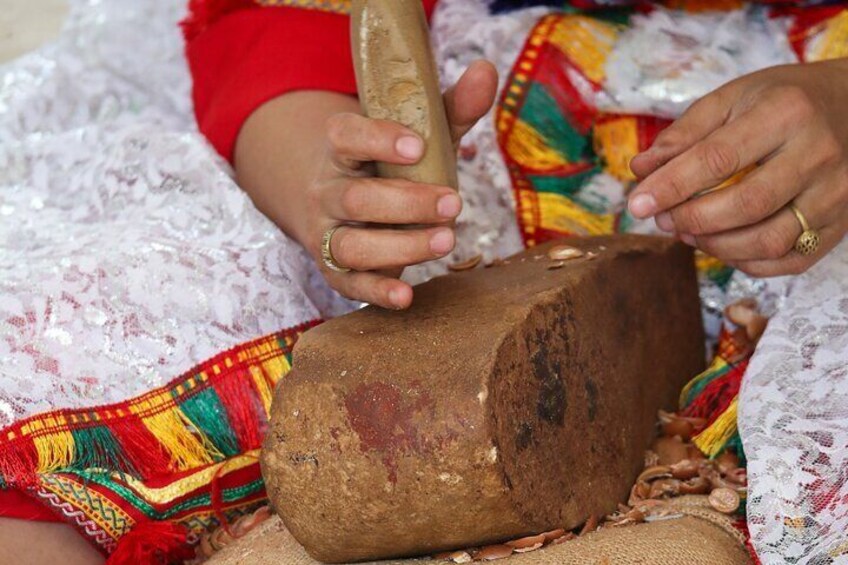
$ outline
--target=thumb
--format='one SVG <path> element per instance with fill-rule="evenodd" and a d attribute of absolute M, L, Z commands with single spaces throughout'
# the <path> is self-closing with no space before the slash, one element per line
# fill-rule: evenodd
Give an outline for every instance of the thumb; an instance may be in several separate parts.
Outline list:
<path fill-rule="evenodd" d="M 479 60 L 472 63 L 455 84 L 444 92 L 444 101 L 452 139 L 455 145 L 476 122 L 488 112 L 492 105 L 497 91 L 498 76 L 495 68 L 489 61 Z"/>

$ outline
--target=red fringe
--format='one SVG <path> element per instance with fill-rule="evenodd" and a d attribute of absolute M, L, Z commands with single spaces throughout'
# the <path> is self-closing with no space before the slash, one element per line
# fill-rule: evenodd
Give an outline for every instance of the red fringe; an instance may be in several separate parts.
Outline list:
<path fill-rule="evenodd" d="M 227 14 L 238 10 L 259 7 L 253 0 L 189 0 L 189 15 L 179 23 L 186 41 L 191 41 L 220 19 Z"/>
<path fill-rule="evenodd" d="M 184 525 L 166 521 L 159 522 L 148 521 L 139 523 L 121 538 L 115 550 L 106 561 L 106 565 L 166 565 L 172 563 L 181 563 L 194 557 L 194 552 L 188 543 L 188 530 Z"/>
<path fill-rule="evenodd" d="M 3 445 L 0 451 L 0 479 L 7 481 L 7 485 L 19 488 L 26 488 L 38 484 L 37 470 L 38 466 L 38 455 L 34 444 L 30 438 L 21 438 L 16 441 Z"/>
<path fill-rule="evenodd" d="M 152 434 L 138 417 L 116 418 L 110 425 L 111 430 L 120 444 L 124 455 L 127 459 L 135 472 L 139 474 L 140 478 L 147 479 L 173 470 L 169 455 L 156 437 Z"/>
<path fill-rule="evenodd" d="M 744 374 L 748 364 L 748 360 L 744 360 L 725 374 L 711 382 L 703 389 L 683 411 L 682 415 L 686 417 L 701 418 L 707 419 L 707 427 L 713 423 L 727 409 L 738 394 Z"/>
<path fill-rule="evenodd" d="M 261 444 L 262 434 L 262 424 L 267 418 L 259 398 L 255 391 L 253 380 L 248 369 L 244 368 L 230 378 L 217 380 L 212 384 L 221 399 L 226 399 L 224 405 L 232 428 L 242 451 L 246 451 L 258 448 Z M 249 387 L 243 385 L 249 383 Z"/>

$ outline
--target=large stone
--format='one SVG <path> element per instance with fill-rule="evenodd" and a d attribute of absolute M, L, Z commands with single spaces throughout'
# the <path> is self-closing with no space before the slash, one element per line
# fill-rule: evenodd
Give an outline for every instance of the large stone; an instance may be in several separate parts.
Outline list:
<path fill-rule="evenodd" d="M 271 426 L 263 448 L 262 465 L 270 499 L 294 536 L 320 561 L 339 562 L 412 555 L 491 542 L 557 527 L 574 528 L 590 514 L 605 514 L 626 498 L 653 435 L 656 409 L 673 407 L 681 385 L 703 368 L 705 354 L 698 293 L 691 249 L 672 240 L 635 235 L 569 240 L 569 245 L 597 253 L 596 259 L 575 258 L 550 271 L 547 244 L 511 258 L 508 264 L 451 274 L 416 287 L 412 309 L 401 313 L 370 307 L 327 322 L 304 334 L 294 350 L 294 369 L 276 390 Z"/>

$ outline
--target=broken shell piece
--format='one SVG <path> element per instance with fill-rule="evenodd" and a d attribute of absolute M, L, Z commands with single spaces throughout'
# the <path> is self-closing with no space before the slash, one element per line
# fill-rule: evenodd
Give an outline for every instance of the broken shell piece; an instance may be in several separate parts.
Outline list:
<path fill-rule="evenodd" d="M 663 465 L 657 465 L 644 469 L 637 478 L 637 482 L 648 482 L 660 478 L 667 478 L 672 476 L 671 467 Z"/>
<path fill-rule="evenodd" d="M 433 556 L 434 559 L 439 560 L 449 561 L 455 563 L 468 563 L 473 560 L 471 556 L 468 552 L 464 551 L 455 551 L 451 552 L 444 552 Z"/>
<path fill-rule="evenodd" d="M 710 491 L 711 487 L 710 483 L 704 477 L 697 476 L 688 480 L 681 482 L 679 486 L 679 493 L 683 495 L 698 494 L 706 494 Z"/>
<path fill-rule="evenodd" d="M 651 489 L 649 494 L 649 498 L 654 499 L 669 496 L 676 496 L 679 492 L 680 481 L 670 478 L 661 478 L 651 483 Z"/>
<path fill-rule="evenodd" d="M 685 441 L 691 439 L 694 429 L 691 423 L 683 419 L 678 418 L 674 418 L 667 423 L 663 424 L 662 429 L 663 435 L 668 437 L 679 436 Z"/>
<path fill-rule="evenodd" d="M 587 519 L 583 526 L 578 535 L 582 536 L 583 535 L 591 532 L 597 529 L 599 522 L 599 518 L 595 515 L 590 515 Z"/>
<path fill-rule="evenodd" d="M 698 476 L 698 471 L 700 466 L 700 462 L 689 459 L 684 459 L 670 466 L 671 475 L 676 479 L 687 480 L 692 478 Z"/>
<path fill-rule="evenodd" d="M 638 482 L 633 485 L 628 501 L 628 505 L 635 506 L 647 498 L 650 493 L 650 485 L 644 482 Z"/>
<path fill-rule="evenodd" d="M 747 485 L 747 472 L 745 468 L 739 467 L 731 470 L 726 473 L 725 478 L 727 481 L 732 483 L 736 485 L 745 486 Z"/>
<path fill-rule="evenodd" d="M 496 267 L 506 264 L 506 262 L 502 259 L 498 257 L 497 257 L 490 262 L 489 262 L 484 265 L 485 268 Z"/>
<path fill-rule="evenodd" d="M 517 550 L 535 546 L 540 546 L 544 543 L 546 538 L 544 534 L 541 534 L 533 536 L 529 536 L 508 542 L 504 545 L 508 545 L 517 551 Z"/>
<path fill-rule="evenodd" d="M 551 545 L 558 545 L 566 542 L 576 538 L 577 536 L 572 532 L 566 532 L 565 534 L 556 539 L 551 542 Z"/>
<path fill-rule="evenodd" d="M 455 272 L 469 270 L 474 268 L 480 263 L 482 259 L 482 255 L 476 255 L 464 261 L 448 265 L 448 269 Z"/>
<path fill-rule="evenodd" d="M 711 506 L 716 510 L 723 513 L 728 514 L 735 512 L 738 508 L 740 504 L 740 495 L 735 491 L 728 488 L 715 488 L 710 494 L 708 499 Z"/>
<path fill-rule="evenodd" d="M 553 270 L 561 268 L 565 265 L 564 261 L 559 261 L 551 263 L 547 266 L 548 271 L 549 270 Z"/>
<path fill-rule="evenodd" d="M 540 534 L 544 537 L 546 542 L 550 542 L 560 538 L 565 534 L 565 530 L 561 528 Z"/>
<path fill-rule="evenodd" d="M 718 469 L 722 474 L 726 474 L 739 467 L 739 459 L 735 454 L 729 451 L 725 451 L 714 460 Z"/>
<path fill-rule="evenodd" d="M 563 261 L 581 257 L 585 255 L 582 250 L 570 246 L 562 245 L 558 245 L 551 248 L 548 252 L 548 257 L 554 261 Z"/>
<path fill-rule="evenodd" d="M 591 251 L 586 253 L 586 259 L 589 260 L 593 260 L 597 258 L 597 254 Z"/>
<path fill-rule="evenodd" d="M 474 557 L 474 561 L 490 561 L 505 558 L 511 556 L 513 552 L 513 548 L 504 544 L 495 545 L 487 546 L 479 550 Z"/>

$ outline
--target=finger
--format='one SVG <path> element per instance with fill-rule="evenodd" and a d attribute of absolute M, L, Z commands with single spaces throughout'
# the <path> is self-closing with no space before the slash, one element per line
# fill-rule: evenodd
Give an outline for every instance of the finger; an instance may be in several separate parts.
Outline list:
<path fill-rule="evenodd" d="M 400 179 L 358 178 L 343 178 L 328 184 L 321 197 L 325 209 L 333 218 L 342 222 L 353 222 L 391 224 L 428 224 L 441 223 L 455 219 L 461 211 L 462 203 L 458 194 L 450 187 L 412 182 Z"/>
<path fill-rule="evenodd" d="M 781 258 L 791 252 L 797 239 L 803 230 L 797 218 L 787 204 L 781 210 L 761 222 L 725 232 L 694 237 L 694 241 L 686 234 L 679 236 L 688 243 L 694 244 L 707 253 L 726 261 L 772 260 Z M 825 226 L 839 222 L 843 214 L 844 204 L 838 200 L 829 182 L 820 182 L 815 186 L 801 193 L 793 202 L 803 214 L 812 229 L 819 229 Z"/>
<path fill-rule="evenodd" d="M 396 164 L 409 164 L 417 162 L 423 154 L 424 148 L 423 141 L 411 130 L 395 122 L 384 120 L 370 119 L 354 113 L 341 113 L 331 116 L 327 121 L 327 135 L 330 147 L 330 154 L 335 164 L 343 169 L 354 171 L 358 170 L 364 162 L 377 161 Z"/>
<path fill-rule="evenodd" d="M 325 275 L 331 286 L 347 298 L 372 304 L 391 309 L 404 309 L 410 306 L 413 296 L 413 291 L 410 285 L 395 278 L 372 272 L 360 272 L 338 273 L 326 270 Z"/>
<path fill-rule="evenodd" d="M 844 223 L 840 226 L 828 226 L 820 230 L 822 241 L 819 249 L 814 255 L 802 255 L 794 251 L 777 259 L 771 259 L 730 262 L 730 265 L 754 277 L 769 277 L 800 274 L 806 271 L 822 258 L 842 240 L 846 228 Z"/>
<path fill-rule="evenodd" d="M 804 187 L 807 175 L 804 165 L 804 158 L 795 151 L 788 150 L 780 153 L 731 186 L 683 202 L 656 216 L 657 227 L 665 231 L 699 235 L 726 231 L 754 224 L 774 214 L 794 198 Z"/>
<path fill-rule="evenodd" d="M 774 111 L 764 104 L 748 112 L 737 119 L 719 128 L 705 138 L 699 141 L 645 178 L 637 187 L 630 199 L 630 209 L 634 216 L 641 218 L 650 216 L 675 206 L 703 191 L 715 187 L 731 177 L 777 150 L 787 138 L 787 132 L 782 130 L 782 123 L 768 114 Z"/>
<path fill-rule="evenodd" d="M 457 143 L 465 133 L 473 127 L 476 122 L 488 112 L 492 105 L 497 92 L 498 77 L 496 68 L 489 61 L 479 60 L 472 63 L 465 71 L 456 84 L 446 90 L 444 97 L 446 111 L 453 141 Z"/>
<path fill-rule="evenodd" d="M 727 121 L 730 114 L 730 93 L 723 87 L 696 101 L 685 111 L 683 115 L 659 134 L 650 148 L 634 157 L 630 164 L 632 171 L 637 178 L 645 178 L 674 157 L 685 151 L 714 131 Z"/>
<path fill-rule="evenodd" d="M 407 266 L 442 257 L 451 251 L 455 244 L 455 237 L 452 229 L 447 227 L 401 230 L 365 228 L 342 226 L 334 232 L 331 243 L 331 251 L 338 264 L 357 271 L 365 271 Z"/>

